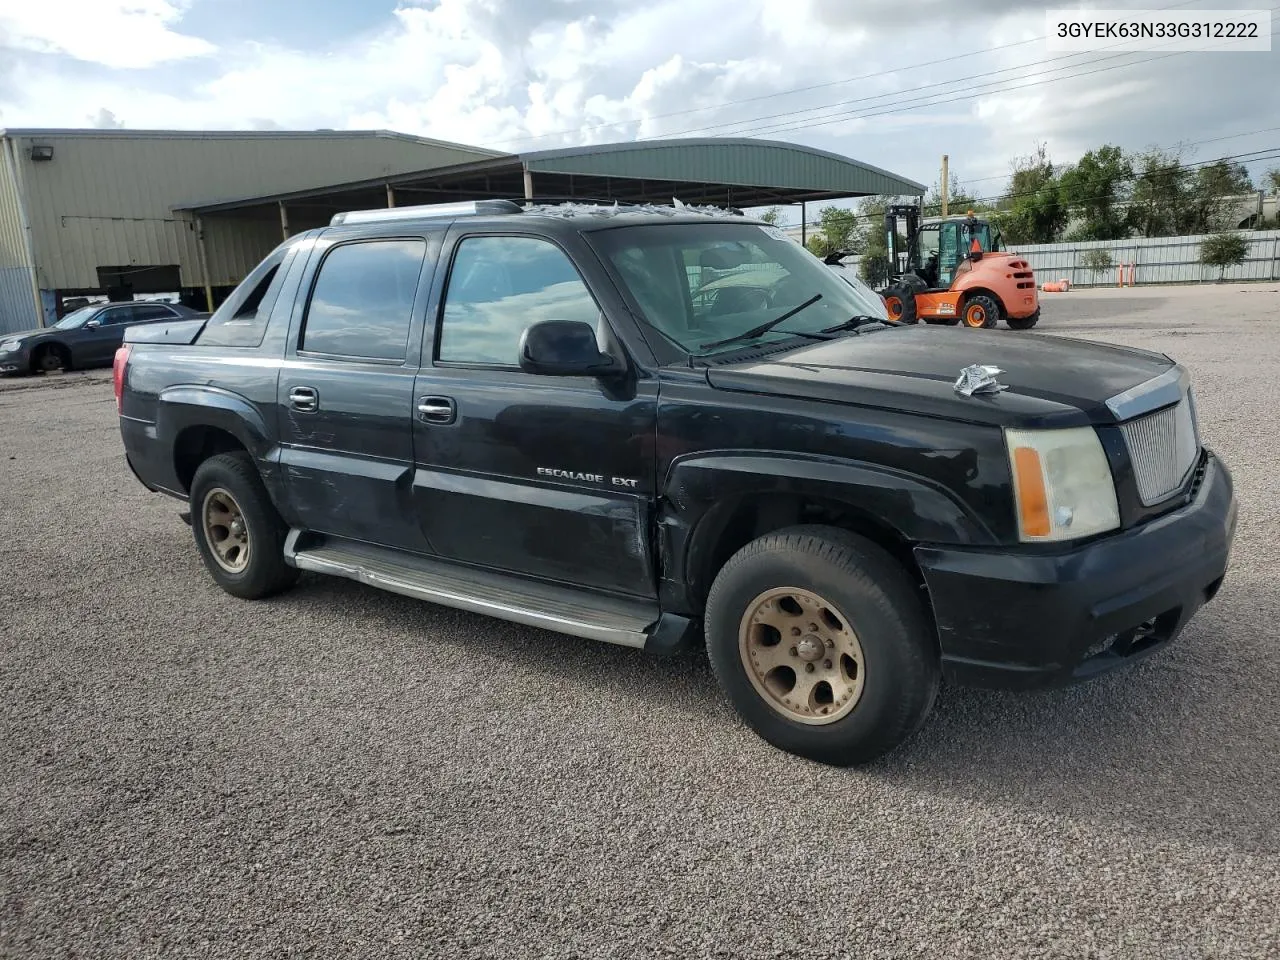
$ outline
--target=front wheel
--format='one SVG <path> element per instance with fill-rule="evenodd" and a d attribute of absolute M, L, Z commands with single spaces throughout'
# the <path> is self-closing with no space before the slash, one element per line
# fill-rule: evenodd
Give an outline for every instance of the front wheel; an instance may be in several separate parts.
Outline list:
<path fill-rule="evenodd" d="M 961 315 L 964 326 L 971 328 L 995 328 L 1000 318 L 1001 311 L 999 303 L 993 298 L 984 294 L 978 294 L 966 299 L 961 309 Z"/>
<path fill-rule="evenodd" d="M 1037 323 L 1040 318 L 1040 308 L 1037 308 L 1031 315 L 1021 318 L 1007 317 L 1006 321 L 1008 328 L 1015 330 L 1027 330 L 1033 328 Z"/>
<path fill-rule="evenodd" d="M 283 591 L 297 582 L 299 571 L 284 561 L 284 543 L 289 530 L 278 514 L 248 453 L 226 453 L 209 458 L 197 468 L 190 488 L 190 504 L 194 539 L 207 570 L 225 592 L 243 599 L 260 599 Z"/>
<path fill-rule="evenodd" d="M 718 574 L 708 597 L 705 622 L 708 653 L 717 678 L 742 719 L 765 740 L 782 750 L 823 763 L 846 766 L 869 762 L 893 750 L 919 730 L 932 708 L 941 678 L 936 644 L 914 582 L 894 559 L 876 544 L 837 528 L 802 525 L 762 537 L 740 550 Z"/>

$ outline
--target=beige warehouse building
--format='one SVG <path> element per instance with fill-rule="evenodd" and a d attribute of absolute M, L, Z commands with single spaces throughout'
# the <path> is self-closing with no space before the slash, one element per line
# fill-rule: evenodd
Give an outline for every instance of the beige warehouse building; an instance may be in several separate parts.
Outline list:
<path fill-rule="evenodd" d="M 53 323 L 74 296 L 94 296 L 122 300 L 172 293 L 199 310 L 216 306 L 285 236 L 328 223 L 336 211 L 497 197 L 670 203 L 674 199 L 739 208 L 798 204 L 803 221 L 806 203 L 870 195 L 923 196 L 925 187 L 876 167 L 829 152 L 786 142 L 735 138 L 688 138 L 604 144 L 512 154 L 381 131 L 240 132 L 0 129 L 0 334 Z"/>
<path fill-rule="evenodd" d="M 183 206 L 301 190 L 483 160 L 498 156 L 493 151 L 382 131 L 245 132 L 0 129 L 0 333 L 32 328 L 57 319 L 61 300 L 80 295 L 107 295 L 118 299 L 179 292 L 190 305 L 204 309 L 207 289 L 219 292 L 239 281 L 288 231 L 277 209 L 204 219 Z"/>

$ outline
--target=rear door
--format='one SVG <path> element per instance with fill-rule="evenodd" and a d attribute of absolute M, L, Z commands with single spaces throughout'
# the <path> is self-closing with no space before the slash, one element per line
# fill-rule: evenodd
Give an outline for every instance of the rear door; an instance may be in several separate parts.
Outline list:
<path fill-rule="evenodd" d="M 278 382 L 277 408 L 282 450 L 282 473 L 299 523 L 307 529 L 344 538 L 425 552 L 426 540 L 412 519 L 410 492 L 413 467 L 414 387 L 426 299 L 440 245 L 440 233 L 411 230 L 390 238 L 335 231 L 321 237 L 306 268 Z"/>

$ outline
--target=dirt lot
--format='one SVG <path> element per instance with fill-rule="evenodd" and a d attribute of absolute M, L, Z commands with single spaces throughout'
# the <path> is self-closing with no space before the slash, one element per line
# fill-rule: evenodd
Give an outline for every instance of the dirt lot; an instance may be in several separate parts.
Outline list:
<path fill-rule="evenodd" d="M 840 772 L 777 753 L 736 722 L 700 656 L 674 662 L 469 616 L 339 581 L 309 577 L 290 595 L 254 606 L 227 598 L 205 576 L 174 502 L 145 493 L 122 463 L 107 373 L 0 384 L 0 940 L 6 957 L 900 957 L 1275 957 L 1280 955 L 1280 503 L 1280 286 L 1080 291 L 1048 296 L 1041 330 L 1158 348 L 1187 363 L 1196 377 L 1203 430 L 1234 471 L 1243 513 L 1226 586 L 1173 649 L 1127 673 L 1063 692 L 1016 696 L 947 688 L 929 725 L 905 749 L 872 768 Z"/>

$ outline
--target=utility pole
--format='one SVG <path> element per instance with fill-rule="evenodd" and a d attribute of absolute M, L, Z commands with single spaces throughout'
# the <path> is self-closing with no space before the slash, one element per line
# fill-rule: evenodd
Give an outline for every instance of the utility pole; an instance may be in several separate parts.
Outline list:
<path fill-rule="evenodd" d="M 949 159 L 948 155 L 942 155 L 941 178 L 940 196 L 941 204 L 941 216 L 945 218 L 948 214 L 949 192 Z"/>

